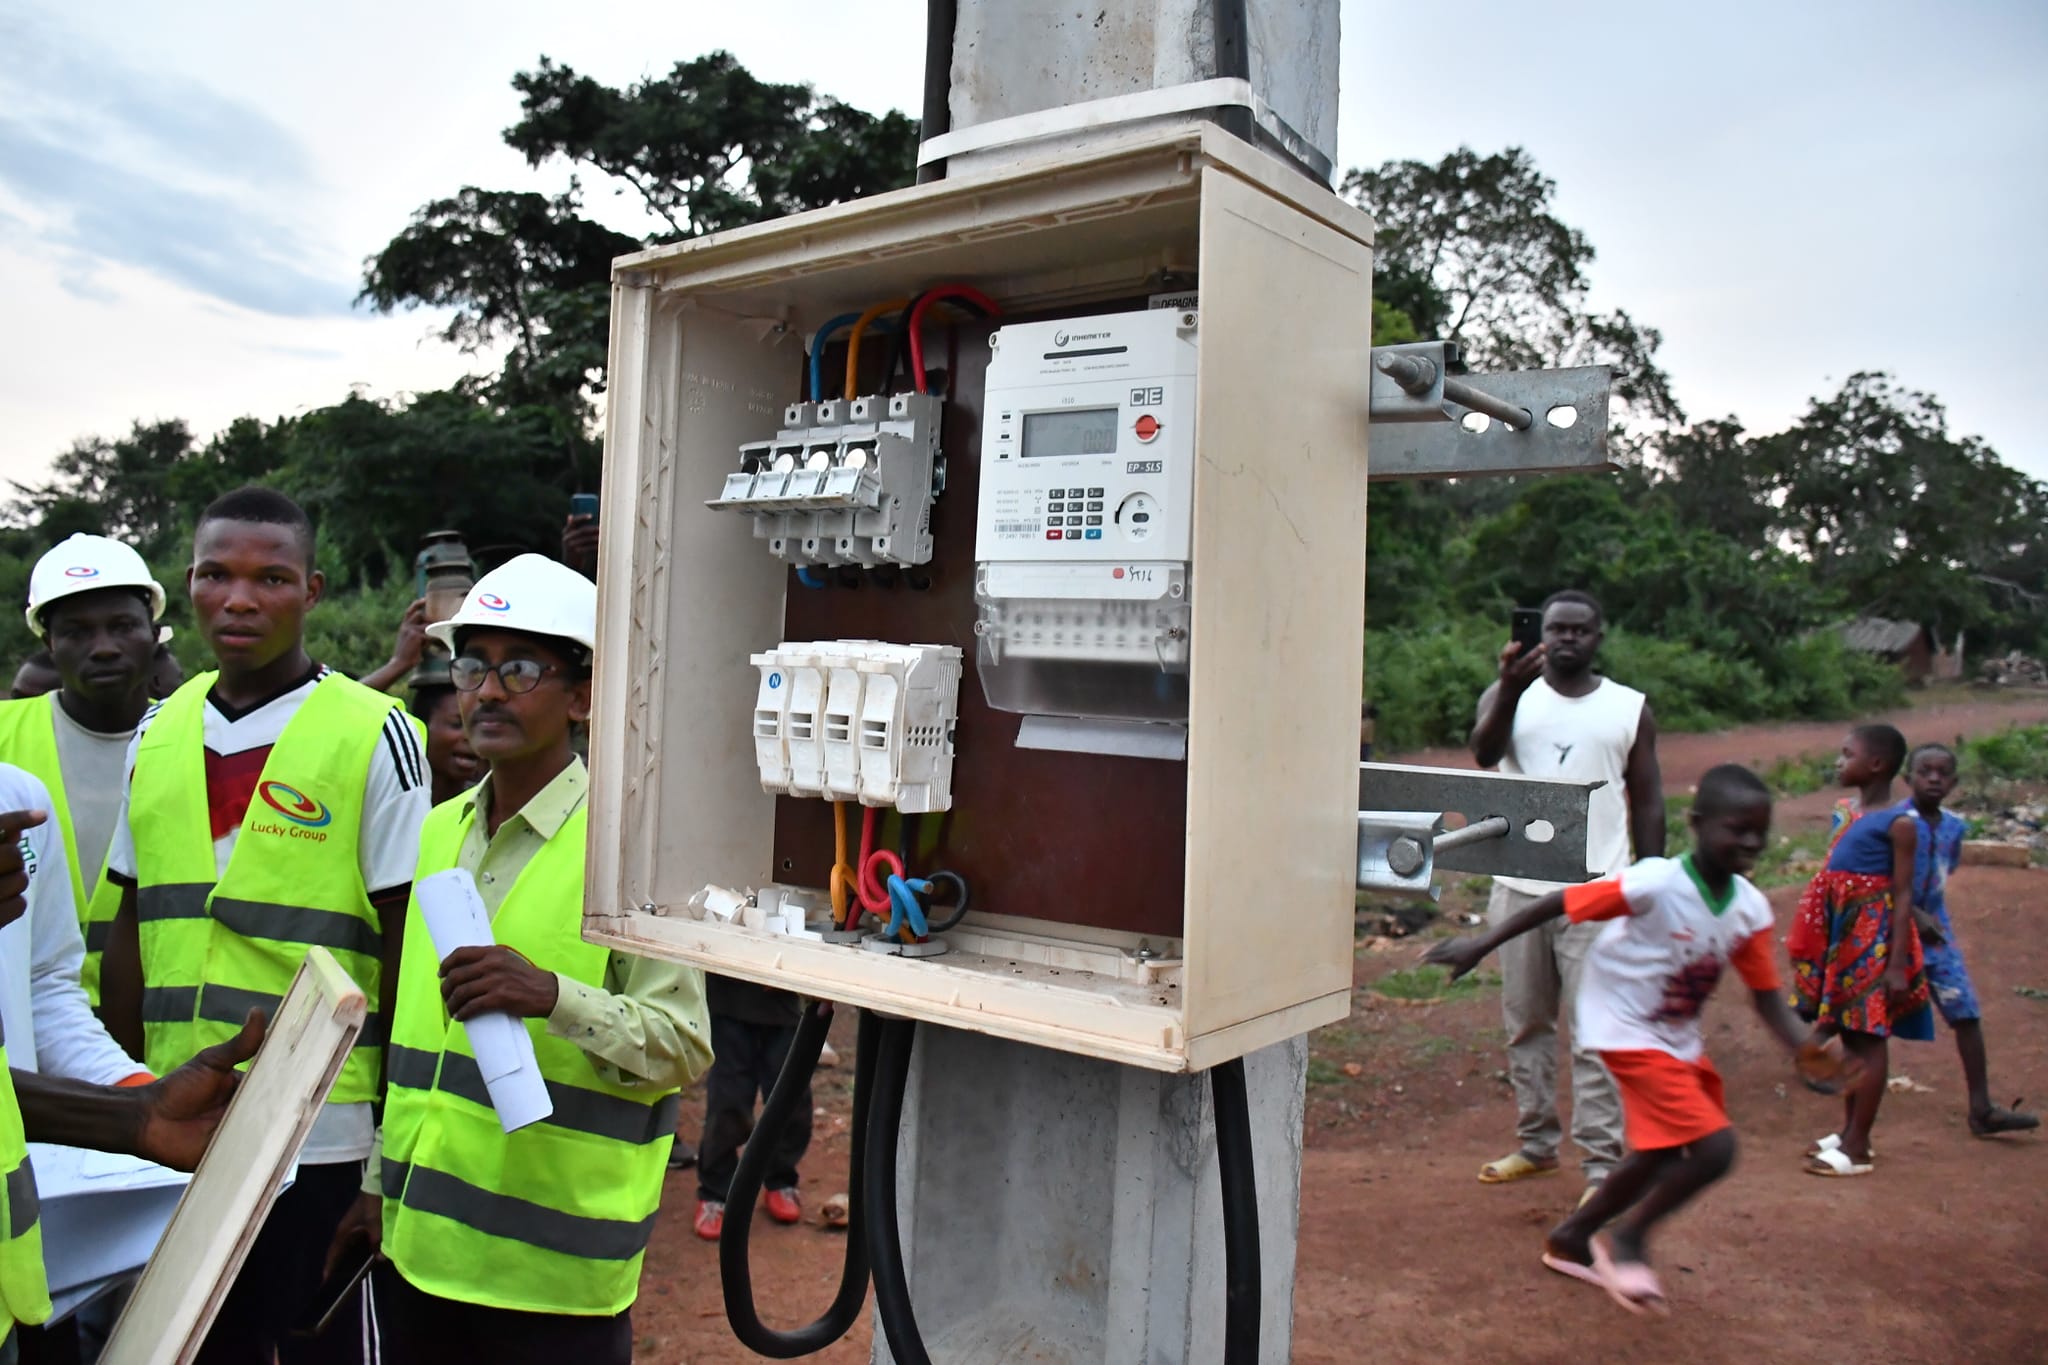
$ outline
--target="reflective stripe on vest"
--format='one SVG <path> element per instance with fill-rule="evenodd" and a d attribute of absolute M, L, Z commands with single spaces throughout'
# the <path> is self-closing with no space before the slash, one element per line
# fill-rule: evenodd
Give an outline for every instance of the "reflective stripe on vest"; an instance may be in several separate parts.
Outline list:
<path fill-rule="evenodd" d="M 52 1309 L 45 1276 L 38 1200 L 33 1172 L 27 1153 L 23 1122 L 5 1057 L 4 1030 L 0 1030 L 0 1171 L 4 1171 L 4 1183 L 0 1183 L 0 1199 L 4 1199 L 4 1216 L 0 1216 L 0 1334 L 11 1336 L 14 1323 L 38 1324 L 49 1319 Z"/>
<path fill-rule="evenodd" d="M 526 1021 L 555 1110 L 549 1118 L 506 1135 L 497 1119 L 462 1025 L 449 1020 L 441 997 L 436 955 L 415 902 L 407 917 L 404 966 L 393 1019 L 382 1155 L 384 1252 L 410 1284 L 431 1295 L 510 1310 L 577 1315 L 612 1315 L 632 1305 L 660 1196 L 679 1105 L 679 1092 L 638 1090 L 604 1081 L 580 1048 L 549 1034 L 542 1019 Z M 602 989 L 610 952 L 581 938 L 586 812 L 580 807 L 523 869 L 492 922 L 494 938 L 545 969 Z M 466 798 L 437 807 L 424 826 L 418 880 L 454 866 L 476 810 Z"/>
<path fill-rule="evenodd" d="M 104 863 L 85 876 L 79 861 L 79 849 L 69 805 L 56 738 L 56 691 L 40 697 L 0 702 L 0 760 L 21 768 L 40 779 L 50 794 L 53 815 L 64 839 L 75 910 L 79 917 L 86 950 L 80 978 L 92 1006 L 100 1005 L 99 984 L 102 956 L 121 898 L 121 888 L 104 878 Z"/>
<path fill-rule="evenodd" d="M 204 766 L 204 706 L 216 674 L 196 676 L 162 705 L 139 741 L 128 814 L 137 862 L 137 921 L 142 953 L 145 1066 L 164 1075 L 203 1048 L 233 1036 L 252 1006 L 273 1011 L 311 945 L 328 947 L 376 1006 L 380 1002 L 381 928 L 363 882 L 359 856 L 363 792 L 385 719 L 398 703 L 334 673 L 323 678 L 291 718 L 268 757 L 224 872 L 218 877 Z M 375 1099 L 383 1019 L 374 1012 L 329 1097 L 334 1104 Z"/>

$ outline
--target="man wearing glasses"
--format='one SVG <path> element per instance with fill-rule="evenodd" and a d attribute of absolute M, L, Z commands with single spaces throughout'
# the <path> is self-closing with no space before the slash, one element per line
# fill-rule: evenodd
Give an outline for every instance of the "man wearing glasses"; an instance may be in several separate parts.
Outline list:
<path fill-rule="evenodd" d="M 415 881 L 458 867 L 469 872 L 491 917 L 495 946 L 461 949 L 438 961 L 419 909 L 411 910 L 390 1045 L 390 1084 L 380 1146 L 364 1191 L 337 1237 L 329 1264 L 342 1271 L 376 1247 L 390 1260 L 375 1281 L 378 1317 L 386 1365 L 455 1360 L 629 1362 L 633 1351 L 630 1315 L 676 1123 L 677 1093 L 711 1062 L 702 975 L 694 969 L 616 952 L 582 940 L 588 775 L 571 745 L 571 729 L 589 718 L 596 587 L 567 566 L 525 554 L 478 580 L 455 617 L 427 629 L 452 651 L 450 673 L 471 747 L 490 769 L 478 787 L 434 809 L 423 830 Z M 501 1129 L 462 1024 L 499 1011 L 525 1020 L 555 1109 L 549 1117 L 508 1134 Z"/>

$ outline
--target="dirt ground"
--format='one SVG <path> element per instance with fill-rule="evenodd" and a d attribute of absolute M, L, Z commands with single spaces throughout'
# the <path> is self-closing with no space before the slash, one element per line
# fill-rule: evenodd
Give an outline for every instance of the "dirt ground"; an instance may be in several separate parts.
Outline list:
<path fill-rule="evenodd" d="M 2048 1360 L 2048 1140 L 2036 1135 L 1985 1143 L 1969 1137 L 1952 1039 L 1895 1045 L 1892 1069 L 1917 1087 L 1888 1097 L 1876 1137 L 1882 1161 L 1872 1178 L 1825 1182 L 1799 1170 L 1804 1144 L 1837 1126 L 1839 1103 L 1805 1093 L 1736 990 L 1724 990 L 1708 1009 L 1706 1029 L 1744 1149 L 1735 1175 L 1672 1220 L 1655 1251 L 1676 1311 L 1667 1322 L 1630 1318 L 1596 1291 L 1546 1272 L 1537 1261 L 1542 1233 L 1579 1195 L 1575 1172 L 1499 1188 L 1476 1183 L 1478 1165 L 1512 1150 L 1514 1113 L 1500 1049 L 1498 989 L 1434 1006 L 1389 1002 L 1371 992 L 1371 983 L 1414 959 L 1412 943 L 1358 954 L 1353 1017 L 1314 1040 L 1295 1297 L 1294 1359 L 1307 1365 L 1376 1361 L 1553 1361 L 1667 1357 L 1705 1363 L 1802 1358 L 1928 1362 Z M 1968 867 L 1951 886 L 1951 908 L 1983 1002 L 1995 1097 L 2048 1102 L 2048 1001 L 2015 990 L 2048 990 L 2048 871 Z M 635 1314 L 639 1361 L 663 1365 L 721 1365 L 757 1359 L 732 1338 L 721 1308 L 716 1248 L 691 1236 L 695 1173 L 672 1174 Z M 808 1223 L 792 1229 L 755 1221 L 755 1285 L 770 1323 L 789 1327 L 822 1311 L 835 1290 L 845 1237 L 815 1226 L 815 1206 L 845 1183 L 848 1071 L 820 1072 L 818 1133 L 805 1168 Z M 1832 750 L 1843 727 L 1827 723 L 1666 738 L 1661 745 L 1668 788 L 1683 792 L 1715 761 L 1758 762 Z M 1950 738 L 2048 718 L 2048 698 L 1942 698 L 1892 719 L 1914 739 Z M 846 1339 L 813 1360 L 842 1365 L 868 1360 L 866 1317 Z M 1827 799 L 1786 803 L 1779 826 L 1826 819 Z M 1797 888 L 1771 893 L 1783 927 Z M 689 1108 L 682 1131 L 695 1133 L 699 1112 Z"/>

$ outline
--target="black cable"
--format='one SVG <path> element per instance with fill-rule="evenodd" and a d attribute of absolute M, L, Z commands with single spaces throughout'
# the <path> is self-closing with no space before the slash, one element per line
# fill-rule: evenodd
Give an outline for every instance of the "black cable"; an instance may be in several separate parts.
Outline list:
<path fill-rule="evenodd" d="M 866 1203 L 872 1215 L 866 1227 L 877 1309 L 895 1365 L 931 1365 L 912 1310 L 903 1260 L 897 1206 L 897 1156 L 903 1105 L 916 1026 L 910 1019 L 885 1019 L 881 1024 L 883 1035 L 874 1079 L 875 1097 L 868 1118 L 868 1145 L 865 1171 Z"/>
<path fill-rule="evenodd" d="M 928 0 L 926 46 L 920 141 L 928 141 L 950 131 L 950 90 L 957 16 L 957 0 Z M 944 160 L 939 160 L 917 167 L 916 183 L 922 184 L 943 179 L 946 175 Z"/>
<path fill-rule="evenodd" d="M 865 1303 L 869 1274 L 863 1177 L 867 1112 L 883 1038 L 882 1023 L 861 1012 L 857 1037 L 849 1179 L 850 1196 L 848 1241 L 838 1293 L 823 1317 L 791 1332 L 769 1328 L 759 1318 L 754 1301 L 748 1250 L 753 1213 L 773 1144 L 767 1137 L 745 1143 L 727 1193 L 726 1212 L 719 1243 L 719 1264 L 726 1315 L 737 1340 L 756 1354 L 780 1360 L 816 1353 L 843 1337 L 857 1320 Z M 831 1025 L 831 1003 L 819 1000 L 805 1012 L 780 1073 L 755 1125 L 755 1134 L 770 1135 L 781 1131 L 810 1081 Z"/>
<path fill-rule="evenodd" d="M 1239 1058 L 1216 1065 L 1209 1071 L 1215 1115 L 1219 1172 L 1221 1181 L 1226 1271 L 1226 1318 L 1223 1359 L 1226 1365 L 1258 1365 L 1262 1303 L 1258 1208 L 1249 1107 L 1243 1060 Z"/>
<path fill-rule="evenodd" d="M 950 930 L 959 924 L 970 907 L 971 894 L 965 879 L 953 872 L 943 870 L 929 873 L 925 880 L 935 883 L 942 882 L 950 884 L 954 889 L 955 903 L 952 914 L 943 920 L 928 916 L 928 933 L 935 934 Z"/>
<path fill-rule="evenodd" d="M 1215 75 L 1219 78 L 1237 78 L 1249 81 L 1251 77 L 1249 25 L 1247 0 L 1212 0 L 1211 8 L 1215 57 Z M 1225 131 L 1248 143 L 1254 140 L 1253 110 L 1243 106 L 1225 106 L 1218 111 L 1218 121 Z"/>

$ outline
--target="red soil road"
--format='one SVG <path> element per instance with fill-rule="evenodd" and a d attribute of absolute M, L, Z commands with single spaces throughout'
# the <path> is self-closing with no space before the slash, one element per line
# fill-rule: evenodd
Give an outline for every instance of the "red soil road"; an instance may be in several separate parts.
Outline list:
<path fill-rule="evenodd" d="M 1689 792 L 1708 768 L 1724 762 L 1739 762 L 1762 770 L 1783 759 L 1835 752 L 1852 722 L 1795 722 L 1729 731 L 1659 734 L 1658 751 L 1666 791 L 1675 794 Z M 2000 692 L 1986 694 L 1952 693 L 1928 704 L 1868 717 L 1869 721 L 1895 724 L 1911 742 L 1953 742 L 1959 737 L 1977 737 L 2012 726 L 2048 723 L 2048 697 L 2037 691 Z M 1466 749 L 1437 748 L 1389 757 L 1388 761 L 1415 765 L 1469 768 L 1475 765 Z"/>
<path fill-rule="evenodd" d="M 1573 1174 L 1494 1189 L 1476 1183 L 1478 1165 L 1513 1148 L 1513 1106 L 1502 1071 L 1497 993 L 1436 1007 L 1391 1007 L 1361 989 L 1349 1025 L 1319 1035 L 1314 1054 L 1337 1079 L 1311 1087 L 1295 1303 L 1294 1360 L 1310 1365 L 1360 1361 L 1552 1361 L 1666 1357 L 1704 1364 L 1814 1356 L 1895 1362 L 2048 1359 L 2048 1138 L 1972 1141 L 1963 1123 L 1961 1079 L 1945 1029 L 1934 1044 L 1897 1044 L 1893 1067 L 1934 1089 L 1889 1097 L 1879 1123 L 1884 1164 L 1866 1180 L 1821 1181 L 1798 1170 L 1804 1143 L 1836 1126 L 1834 1103 L 1801 1091 L 1735 989 L 1724 989 L 1708 1011 L 1709 1048 L 1722 1071 L 1745 1152 L 1734 1175 L 1672 1221 L 1657 1250 L 1676 1312 L 1663 1323 L 1630 1318 L 1599 1294 L 1540 1268 L 1540 1237 L 1579 1193 Z M 2048 1003 L 2014 995 L 2015 985 L 2048 990 L 2048 871 L 1968 867 L 1952 883 L 1952 908 L 1983 999 L 1996 1097 L 2048 1099 Z M 723 1313 L 715 1248 L 690 1234 L 696 1186 L 693 1172 L 671 1175 L 634 1315 L 639 1361 L 667 1365 L 734 1365 L 758 1360 L 732 1337 Z M 845 1236 L 816 1226 L 816 1206 L 845 1185 L 850 1073 L 820 1072 L 818 1133 L 804 1166 L 807 1224 L 785 1229 L 757 1216 L 753 1243 L 755 1294 L 770 1325 L 789 1328 L 820 1314 L 835 1292 Z M 1668 790 L 1684 791 L 1717 761 L 1770 762 L 1833 749 L 1845 727 L 1827 722 L 1664 737 L 1660 745 Z M 1999 694 L 1884 716 L 1915 739 L 1972 735 L 2048 720 L 2048 698 Z M 866 1315 L 847 1338 L 811 1360 L 852 1365 L 869 1359 Z M 1360 985 L 1411 960 L 1406 950 L 1359 957 Z M 1831 792 L 1785 803 L 1784 817 L 1825 815 Z M 682 1131 L 697 1134 L 702 1102 L 689 1096 Z M 850 1064 L 851 1030 L 842 1018 L 833 1041 Z M 1459 753 L 1429 753 L 1402 761 L 1456 764 Z M 1782 920 L 1796 891 L 1773 892 Z"/>

